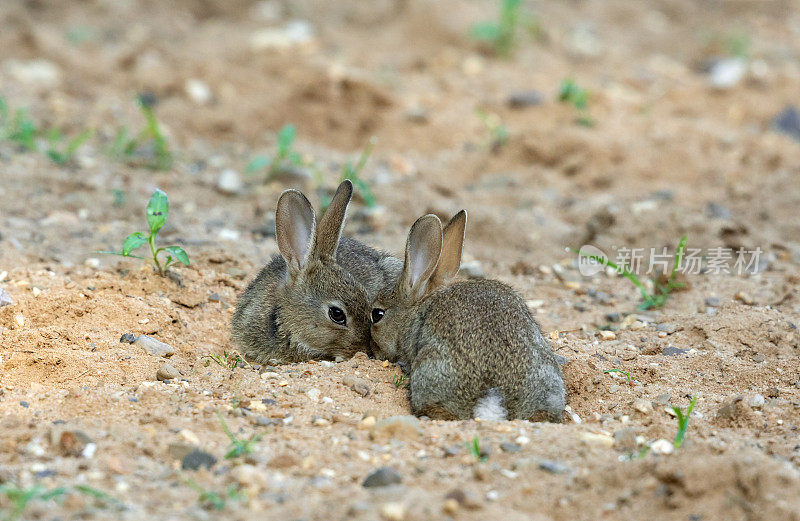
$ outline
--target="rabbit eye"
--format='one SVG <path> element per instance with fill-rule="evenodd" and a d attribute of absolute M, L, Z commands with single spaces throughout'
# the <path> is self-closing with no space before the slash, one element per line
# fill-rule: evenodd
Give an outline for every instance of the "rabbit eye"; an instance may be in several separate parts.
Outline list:
<path fill-rule="evenodd" d="M 377 324 L 383 317 L 385 313 L 385 310 L 378 308 L 374 308 L 371 313 L 371 317 L 372 321 L 373 324 Z"/>
<path fill-rule="evenodd" d="M 342 325 L 346 325 L 346 315 L 344 311 L 340 308 L 334 306 L 330 306 L 328 310 L 328 316 L 330 320 L 337 324 Z"/>

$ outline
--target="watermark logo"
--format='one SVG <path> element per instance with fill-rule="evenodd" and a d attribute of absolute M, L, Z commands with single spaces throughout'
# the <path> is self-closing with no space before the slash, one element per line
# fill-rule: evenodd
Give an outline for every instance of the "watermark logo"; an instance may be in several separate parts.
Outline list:
<path fill-rule="evenodd" d="M 604 252 L 595 246 L 586 244 L 582 246 L 579 251 L 578 264 L 578 270 L 581 275 L 587 277 L 595 275 L 604 271 L 608 261 L 608 258 Z"/>

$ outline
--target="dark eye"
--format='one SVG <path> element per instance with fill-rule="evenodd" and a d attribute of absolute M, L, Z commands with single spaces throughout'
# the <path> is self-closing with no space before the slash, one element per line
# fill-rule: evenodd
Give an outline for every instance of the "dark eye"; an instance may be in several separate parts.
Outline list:
<path fill-rule="evenodd" d="M 337 324 L 342 325 L 346 325 L 346 316 L 345 312 L 341 309 L 334 306 L 330 306 L 328 311 L 328 315 L 331 321 Z"/>
<path fill-rule="evenodd" d="M 374 308 L 371 313 L 371 317 L 372 321 L 373 324 L 377 324 L 383 317 L 385 313 L 385 310 L 378 308 Z"/>

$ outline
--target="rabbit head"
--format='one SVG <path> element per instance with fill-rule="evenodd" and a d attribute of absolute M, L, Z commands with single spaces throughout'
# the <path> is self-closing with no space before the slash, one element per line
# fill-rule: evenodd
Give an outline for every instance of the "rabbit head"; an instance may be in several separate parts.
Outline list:
<path fill-rule="evenodd" d="M 400 336 L 409 322 L 414 319 L 419 304 L 429 295 L 439 288 L 447 284 L 459 272 L 467 215 L 465 210 L 460 210 L 443 229 L 438 217 L 431 214 L 421 217 L 412 225 L 407 239 L 403 269 L 396 285 L 379 292 L 372 305 L 370 316 L 372 324 L 371 330 L 373 354 L 378 358 L 393 361 L 407 362 L 413 357 L 412 353 L 401 352 L 401 341 Z"/>

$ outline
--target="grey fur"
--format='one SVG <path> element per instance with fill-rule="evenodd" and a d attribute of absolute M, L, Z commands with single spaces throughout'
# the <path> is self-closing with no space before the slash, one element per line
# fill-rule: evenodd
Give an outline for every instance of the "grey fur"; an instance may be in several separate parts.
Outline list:
<path fill-rule="evenodd" d="M 559 422 L 566 402 L 563 379 L 555 355 L 520 295 L 507 285 L 495 280 L 455 281 L 442 286 L 431 285 L 421 298 L 416 298 L 399 283 L 395 288 L 381 291 L 372 306 L 385 309 L 385 316 L 371 328 L 375 356 L 399 362 L 410 375 L 409 387 L 411 407 L 414 414 L 444 419 L 467 419 L 471 417 L 477 403 L 493 388 L 497 389 L 510 418 L 538 419 L 542 414 L 551 421 Z"/>
<path fill-rule="evenodd" d="M 248 360 L 258 363 L 284 363 L 320 359 L 348 358 L 360 350 L 368 351 L 370 342 L 369 320 L 369 303 L 381 288 L 394 285 L 402 267 L 401 261 L 347 237 L 316 238 L 313 228 L 310 250 L 305 261 L 282 251 L 282 255 L 276 255 L 258 274 L 241 296 L 232 320 L 232 334 L 234 342 Z M 320 221 L 317 233 L 340 234 L 352 189 L 347 180 L 336 193 L 341 207 L 341 222 L 328 223 L 327 227 Z M 336 305 L 346 311 L 347 321 L 345 326 L 333 323 L 327 316 L 329 305 Z M 293 193 L 294 202 L 286 213 L 291 214 L 306 204 L 313 217 L 313 212 L 303 194 Z M 320 244 L 328 248 L 336 244 L 335 257 L 319 253 Z M 291 250 L 295 243 L 283 236 L 284 247 Z M 290 268 L 284 255 L 299 263 Z M 279 225 L 278 231 L 290 229 Z"/>

